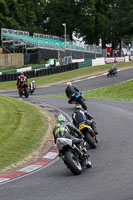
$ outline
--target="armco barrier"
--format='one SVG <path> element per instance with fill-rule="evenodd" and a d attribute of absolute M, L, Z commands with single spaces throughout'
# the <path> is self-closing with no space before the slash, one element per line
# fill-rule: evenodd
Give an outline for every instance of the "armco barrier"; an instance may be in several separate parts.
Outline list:
<path fill-rule="evenodd" d="M 49 75 L 63 72 L 72 70 L 77 69 L 78 69 L 78 63 L 71 63 L 71 64 L 59 66 L 45 68 L 37 70 L 33 70 L 24 72 L 24 75 L 28 78 L 38 77 L 41 76 L 45 76 Z M 0 75 L 0 82 L 9 81 L 17 80 L 17 77 L 21 74 L 19 73 L 14 73 L 12 74 L 4 74 Z"/>

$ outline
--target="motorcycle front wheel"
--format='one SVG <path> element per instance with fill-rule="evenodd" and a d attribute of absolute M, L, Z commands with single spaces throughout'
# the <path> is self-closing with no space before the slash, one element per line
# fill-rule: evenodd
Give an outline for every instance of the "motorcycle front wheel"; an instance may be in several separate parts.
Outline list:
<path fill-rule="evenodd" d="M 33 94 L 33 90 L 29 93 L 32 95 Z"/>
<path fill-rule="evenodd" d="M 29 95 L 29 91 L 28 88 L 23 89 L 25 90 L 25 96 L 27 99 Z"/>
<path fill-rule="evenodd" d="M 87 158 L 86 162 L 86 166 L 87 168 L 91 168 L 92 166 L 92 164 L 90 158 Z"/>
<path fill-rule="evenodd" d="M 74 153 L 70 151 L 67 151 L 65 154 L 65 159 L 64 159 L 66 164 L 67 164 L 68 167 L 74 175 L 78 175 L 82 172 L 82 168 L 78 158 L 77 158 L 75 154 L 74 156 Z"/>
<path fill-rule="evenodd" d="M 22 97 L 22 93 L 20 89 L 19 89 L 18 93 L 20 97 Z"/>

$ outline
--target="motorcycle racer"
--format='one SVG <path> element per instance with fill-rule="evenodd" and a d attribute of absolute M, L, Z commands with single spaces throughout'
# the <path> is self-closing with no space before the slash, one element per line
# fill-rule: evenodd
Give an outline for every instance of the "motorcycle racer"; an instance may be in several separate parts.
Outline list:
<path fill-rule="evenodd" d="M 91 120 L 94 118 L 85 110 L 81 108 L 81 105 L 76 105 L 74 112 L 72 115 L 73 124 L 78 128 L 80 123 L 82 122 L 86 122 L 86 124 L 87 124 L 92 127 L 92 128 L 96 135 L 98 134 L 98 132 L 96 126 L 96 122 Z"/>
<path fill-rule="evenodd" d="M 18 77 L 17 79 L 17 83 L 16 83 L 18 90 L 21 86 L 21 84 L 23 81 L 27 81 L 27 77 L 25 76 L 24 75 L 22 71 L 21 73 Z"/>
<path fill-rule="evenodd" d="M 77 92 L 79 92 L 79 90 L 74 86 L 73 86 L 71 82 L 67 82 L 66 86 L 67 84 L 67 86 L 65 90 L 66 96 L 69 98 L 68 103 L 71 103 L 72 102 L 74 98 L 74 94 Z"/>
<path fill-rule="evenodd" d="M 64 115 L 60 114 L 57 119 L 56 124 L 53 130 L 53 134 L 55 143 L 56 145 L 56 139 L 61 137 L 64 138 L 72 139 L 73 143 L 73 144 L 78 145 L 79 145 L 80 149 L 81 147 L 83 151 L 87 154 L 87 151 L 85 147 L 84 146 L 84 140 L 81 132 L 76 128 L 69 122 L 68 123 Z M 62 152 L 59 152 L 59 156 L 60 154 Z"/>

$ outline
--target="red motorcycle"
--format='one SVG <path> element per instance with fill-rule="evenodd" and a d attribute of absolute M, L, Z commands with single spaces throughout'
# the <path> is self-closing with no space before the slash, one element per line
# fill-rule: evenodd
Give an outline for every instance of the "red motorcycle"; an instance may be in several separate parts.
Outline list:
<path fill-rule="evenodd" d="M 18 89 L 18 93 L 20 97 L 25 96 L 27 99 L 29 95 L 28 82 L 29 81 L 25 80 L 21 82 L 20 85 Z"/>

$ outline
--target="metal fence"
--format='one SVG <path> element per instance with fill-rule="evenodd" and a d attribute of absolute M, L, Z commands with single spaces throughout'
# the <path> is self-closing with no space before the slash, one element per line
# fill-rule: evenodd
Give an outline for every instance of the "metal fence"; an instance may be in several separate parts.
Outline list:
<path fill-rule="evenodd" d="M 1 37 L 2 43 L 10 41 L 12 41 L 14 45 L 16 43 L 25 45 L 26 48 L 27 44 L 30 48 L 36 47 L 41 48 L 45 48 L 61 50 L 65 50 L 67 49 L 79 51 L 83 51 L 97 53 L 101 53 L 102 55 L 102 51 L 101 47 L 94 45 L 79 44 L 71 42 L 66 42 L 62 41 L 63 39 L 56 36 L 47 35 L 43 34 L 34 33 L 32 38 L 30 35 L 29 37 L 29 32 L 28 32 L 17 30 L 6 29 L 2 28 L 1 31 Z"/>

